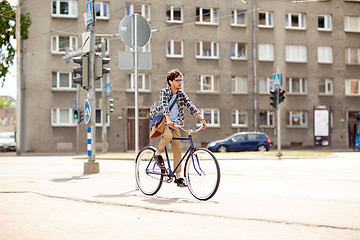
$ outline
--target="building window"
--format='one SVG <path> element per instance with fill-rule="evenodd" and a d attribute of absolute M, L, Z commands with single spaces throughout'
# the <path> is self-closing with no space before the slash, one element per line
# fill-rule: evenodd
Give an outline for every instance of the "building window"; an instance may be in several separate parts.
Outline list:
<path fill-rule="evenodd" d="M 306 94 L 307 92 L 307 79 L 305 78 L 287 78 L 288 88 L 288 92 L 294 94 Z"/>
<path fill-rule="evenodd" d="M 202 92 L 218 92 L 219 84 L 219 80 L 217 76 L 209 75 L 200 75 L 199 77 L 197 91 Z"/>
<path fill-rule="evenodd" d="M 275 116 L 274 111 L 262 110 L 264 111 L 260 111 L 259 116 L 259 122 L 260 126 L 265 127 L 273 127 L 275 123 Z"/>
<path fill-rule="evenodd" d="M 305 127 L 307 126 L 307 112 L 305 111 L 289 111 L 288 114 L 287 121 L 287 125 L 291 127 L 293 126 L 294 127 L 298 126 Z"/>
<path fill-rule="evenodd" d="M 344 30 L 350 32 L 360 32 L 360 17 L 354 16 L 345 16 L 344 19 Z"/>
<path fill-rule="evenodd" d="M 290 13 L 286 14 L 286 28 L 289 29 L 297 29 L 302 30 L 306 29 L 306 21 L 305 14 L 297 13 Z"/>
<path fill-rule="evenodd" d="M 100 2 L 95 2 L 95 13 L 96 19 L 109 19 L 109 5 L 108 3 Z"/>
<path fill-rule="evenodd" d="M 96 127 L 100 127 L 102 126 L 103 112 L 101 109 L 96 109 L 95 116 L 95 125 Z M 109 127 L 110 125 L 110 115 L 107 115 L 106 118 L 106 126 Z"/>
<path fill-rule="evenodd" d="M 233 95 L 235 93 L 246 94 L 247 92 L 247 77 L 243 76 L 232 76 L 231 85 L 232 83 L 232 91 Z"/>
<path fill-rule="evenodd" d="M 271 12 L 259 12 L 258 15 L 258 26 L 264 28 L 272 28 L 273 26 L 273 13 Z"/>
<path fill-rule="evenodd" d="M 286 45 L 286 61 L 289 62 L 307 62 L 307 47 L 305 46 L 290 45 Z"/>
<path fill-rule="evenodd" d="M 218 42 L 199 41 L 197 41 L 196 44 L 196 58 L 205 59 L 218 59 L 219 57 L 219 51 Z"/>
<path fill-rule="evenodd" d="M 346 52 L 346 64 L 360 64 L 360 48 L 347 48 L 345 52 Z"/>
<path fill-rule="evenodd" d="M 220 127 L 220 113 L 219 109 L 200 109 L 200 112 L 201 114 L 204 118 L 207 124 L 207 127 Z M 197 119 L 197 127 L 201 126 L 202 125 L 199 119 Z"/>
<path fill-rule="evenodd" d="M 237 109 L 232 111 L 232 127 L 248 127 L 248 116 L 247 111 L 243 111 Z"/>
<path fill-rule="evenodd" d="M 246 11 L 244 10 L 231 10 L 231 26 L 246 26 Z"/>
<path fill-rule="evenodd" d="M 247 51 L 246 44 L 244 43 L 231 43 L 231 59 L 236 60 L 246 60 L 247 58 Z"/>
<path fill-rule="evenodd" d="M 64 127 L 69 126 L 74 126 L 76 125 L 76 121 L 73 117 L 73 109 L 67 108 L 66 109 L 60 108 L 53 108 L 51 112 L 51 125 L 55 127 L 56 126 Z"/>
<path fill-rule="evenodd" d="M 166 57 L 171 58 L 183 58 L 183 41 L 179 40 L 169 40 L 171 41 L 167 41 L 166 50 Z"/>
<path fill-rule="evenodd" d="M 95 36 L 95 50 L 98 54 L 99 53 L 106 55 L 110 55 L 110 45 L 109 47 L 110 41 L 108 37 Z M 104 54 L 102 51 L 102 43 L 104 43 L 105 44 L 104 49 Z"/>
<path fill-rule="evenodd" d="M 274 45 L 272 44 L 259 44 L 258 47 L 258 60 L 261 61 L 274 61 Z"/>
<path fill-rule="evenodd" d="M 262 94 L 266 93 L 267 94 L 271 92 L 269 91 L 273 89 L 273 79 L 268 77 L 266 78 L 260 78 L 259 81 L 259 93 L 264 93 Z"/>
<path fill-rule="evenodd" d="M 170 23 L 182 23 L 183 21 L 183 9 L 182 7 L 172 6 L 167 6 L 167 13 L 166 11 L 167 17 L 167 22 Z"/>
<path fill-rule="evenodd" d="M 150 5 L 144 4 L 127 4 L 126 7 L 126 15 L 130 15 L 136 13 L 140 14 L 142 16 L 148 21 L 150 21 Z"/>
<path fill-rule="evenodd" d="M 141 92 L 150 92 L 151 86 L 151 78 L 149 74 L 139 74 L 138 83 L 138 90 Z M 128 77 L 126 86 L 126 90 L 129 91 L 135 91 L 135 75 L 133 74 L 129 74 Z"/>
<path fill-rule="evenodd" d="M 318 15 L 318 31 L 331 31 L 332 29 L 332 17 L 329 15 Z"/>
<path fill-rule="evenodd" d="M 72 80 L 72 74 L 70 73 L 64 73 L 56 72 L 52 72 L 52 90 L 74 90 L 76 87 Z"/>
<path fill-rule="evenodd" d="M 70 36 L 52 36 L 51 39 L 51 53 L 56 54 L 56 53 L 65 54 L 66 52 L 66 50 L 73 51 L 77 49 L 77 37 Z"/>
<path fill-rule="evenodd" d="M 332 95 L 333 93 L 333 79 L 329 78 L 323 78 L 325 79 L 320 79 L 319 84 L 319 93 L 325 95 Z"/>
<path fill-rule="evenodd" d="M 217 25 L 218 23 L 218 9 L 212 8 L 208 9 L 202 8 L 196 8 L 196 23 L 199 24 L 208 24 Z"/>
<path fill-rule="evenodd" d="M 353 95 L 360 96 L 360 79 L 348 79 L 346 80 L 345 81 L 345 94 L 348 95 Z"/>
<path fill-rule="evenodd" d="M 333 63 L 333 54 L 332 47 L 319 47 L 317 48 L 318 56 L 318 63 Z"/>
<path fill-rule="evenodd" d="M 65 17 L 76 18 L 77 16 L 77 0 L 53 0 L 52 3 L 52 16 L 55 17 Z"/>

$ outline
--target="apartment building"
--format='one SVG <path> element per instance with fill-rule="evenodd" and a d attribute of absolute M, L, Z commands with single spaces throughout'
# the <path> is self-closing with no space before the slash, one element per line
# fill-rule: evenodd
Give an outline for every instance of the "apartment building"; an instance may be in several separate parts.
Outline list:
<path fill-rule="evenodd" d="M 330 145 L 334 148 L 353 148 L 355 119 L 360 107 L 360 1 L 333 0 L 329 1 L 292 1 L 286 0 L 266 1 L 202 0 L 196 1 L 184 0 L 120 1 L 95 1 L 96 17 L 96 42 L 106 42 L 105 56 L 111 57 L 109 78 L 112 92 L 110 97 L 114 99 L 114 112 L 107 117 L 108 151 L 130 151 L 134 149 L 134 75 L 132 70 L 120 70 L 118 66 L 118 51 L 130 51 L 119 38 L 118 31 L 120 20 L 130 13 L 139 13 L 149 21 L 152 31 L 151 41 L 140 51 L 150 51 L 152 55 L 152 70 L 140 71 L 139 84 L 140 132 L 140 145 L 156 144 L 158 140 L 148 140 L 149 109 L 153 102 L 158 100 L 160 90 L 166 86 L 166 74 L 170 69 L 179 68 L 184 74 L 183 89 L 200 110 L 208 124 L 208 128 L 195 136 L 195 145 L 204 146 L 211 141 L 224 138 L 238 131 L 264 131 L 276 145 L 276 114 L 270 103 L 270 91 L 273 87 L 273 73 L 282 72 L 281 88 L 286 90 L 286 99 L 281 105 L 281 131 L 283 147 L 314 147 L 314 108 L 330 109 Z M 76 95 L 76 87 L 72 81 L 72 69 L 76 66 L 73 62 L 67 63 L 62 59 L 67 50 L 71 51 L 81 48 L 81 35 L 85 30 L 84 15 L 86 0 L 41 0 L 32 2 L 24 1 L 22 11 L 29 12 L 32 20 L 28 39 L 23 41 L 24 99 L 24 151 L 74 151 L 76 147 L 76 122 L 73 118 L 72 105 Z M 101 150 L 101 111 L 98 105 L 96 114 L 98 150 Z M 80 126 L 80 151 L 86 152 L 86 125 L 82 122 Z M 196 128 L 199 124 L 195 117 L 187 114 L 185 128 Z M 84 107 L 87 91 L 80 89 L 80 109 Z M 96 99 L 101 98 L 101 81 L 97 81 Z"/>

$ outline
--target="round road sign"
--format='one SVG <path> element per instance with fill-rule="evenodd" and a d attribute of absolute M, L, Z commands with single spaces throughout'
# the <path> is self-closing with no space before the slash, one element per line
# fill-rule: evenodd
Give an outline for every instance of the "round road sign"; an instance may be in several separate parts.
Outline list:
<path fill-rule="evenodd" d="M 126 45 L 130 47 L 142 47 L 146 45 L 149 41 L 151 37 L 151 30 L 150 26 L 148 22 L 145 18 L 138 14 L 132 14 L 124 17 L 121 21 L 119 25 L 119 34 L 122 40 L 125 44 Z M 135 43 L 135 29 L 137 29 L 137 43 Z M 135 19 L 136 17 L 137 26 L 135 26 Z"/>

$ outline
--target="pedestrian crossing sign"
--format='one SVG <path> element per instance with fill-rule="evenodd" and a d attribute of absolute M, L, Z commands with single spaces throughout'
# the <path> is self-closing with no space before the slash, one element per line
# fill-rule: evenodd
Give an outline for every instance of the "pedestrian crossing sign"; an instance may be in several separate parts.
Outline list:
<path fill-rule="evenodd" d="M 275 73 L 277 74 L 273 74 L 273 86 L 276 87 L 280 86 L 281 80 L 281 74 L 279 73 Z"/>

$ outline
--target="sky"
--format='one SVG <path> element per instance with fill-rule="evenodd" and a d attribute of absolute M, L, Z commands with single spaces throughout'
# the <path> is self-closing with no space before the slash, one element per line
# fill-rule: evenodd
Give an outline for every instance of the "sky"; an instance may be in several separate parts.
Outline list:
<path fill-rule="evenodd" d="M 14 98 L 16 98 L 17 92 L 17 81 L 16 62 L 16 57 L 15 55 L 14 61 L 14 65 L 12 65 L 7 75 L 6 74 L 6 79 L 4 84 L 2 88 L 1 85 L 1 81 L 0 84 L 0 95 L 8 95 Z M 15 5 L 17 4 L 17 0 L 8 0 L 8 1 L 11 5 Z M 14 48 L 16 45 L 16 41 L 14 41 L 13 44 Z"/>

